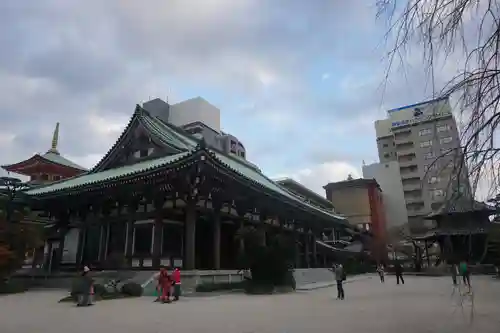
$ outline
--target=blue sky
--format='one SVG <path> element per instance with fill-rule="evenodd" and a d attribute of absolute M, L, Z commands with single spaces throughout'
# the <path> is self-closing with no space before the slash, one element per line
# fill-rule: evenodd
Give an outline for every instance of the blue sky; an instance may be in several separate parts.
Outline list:
<path fill-rule="evenodd" d="M 61 122 L 60 152 L 76 162 L 91 168 L 114 142 L 133 111 L 135 104 L 155 97 L 168 98 L 173 103 L 199 95 L 220 108 L 223 129 L 241 139 L 248 150 L 248 158 L 271 176 L 292 176 L 321 194 L 324 183 L 345 179 L 350 172 L 359 177 L 362 161 L 369 163 L 377 161 L 373 120 L 384 116 L 386 109 L 417 102 L 433 96 L 426 85 L 418 52 L 411 54 L 411 65 L 406 66 L 406 78 L 399 69 L 393 71 L 386 86 L 382 88 L 387 62 L 384 58 L 389 46 L 384 44 L 385 22 L 376 20 L 375 0 L 320 0 L 314 1 L 284 0 L 220 0 L 122 1 L 32 0 L 23 1 L 5 0 L 0 5 L 0 43 L 7 46 L 0 55 L 0 152 L 0 164 L 17 162 L 49 148 L 51 134 L 56 122 Z"/>

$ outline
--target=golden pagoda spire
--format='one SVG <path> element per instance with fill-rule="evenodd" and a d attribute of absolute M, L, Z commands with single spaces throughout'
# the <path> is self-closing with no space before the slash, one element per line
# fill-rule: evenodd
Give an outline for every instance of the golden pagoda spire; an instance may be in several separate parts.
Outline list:
<path fill-rule="evenodd" d="M 52 143 L 51 148 L 48 152 L 56 154 L 60 154 L 59 153 L 57 149 L 59 134 L 59 122 L 57 122 L 56 125 L 53 135 Z"/>

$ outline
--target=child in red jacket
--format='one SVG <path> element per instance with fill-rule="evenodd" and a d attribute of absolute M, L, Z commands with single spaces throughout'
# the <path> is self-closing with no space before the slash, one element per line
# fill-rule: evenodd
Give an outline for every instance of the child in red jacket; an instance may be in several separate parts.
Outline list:
<path fill-rule="evenodd" d="M 171 276 L 172 281 L 174 288 L 174 294 L 173 292 L 174 299 L 175 301 L 179 300 L 179 299 L 181 292 L 181 276 L 180 269 L 177 267 L 176 267 L 173 272 Z"/>

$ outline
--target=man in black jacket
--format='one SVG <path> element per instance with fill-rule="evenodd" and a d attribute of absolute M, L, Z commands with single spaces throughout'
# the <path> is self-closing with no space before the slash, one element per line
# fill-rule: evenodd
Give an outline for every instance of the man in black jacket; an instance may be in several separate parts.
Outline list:
<path fill-rule="evenodd" d="M 403 269 L 399 261 L 396 261 L 394 265 L 394 268 L 397 280 L 397 284 L 399 285 L 401 279 L 402 284 L 404 284 L 403 273 Z"/>

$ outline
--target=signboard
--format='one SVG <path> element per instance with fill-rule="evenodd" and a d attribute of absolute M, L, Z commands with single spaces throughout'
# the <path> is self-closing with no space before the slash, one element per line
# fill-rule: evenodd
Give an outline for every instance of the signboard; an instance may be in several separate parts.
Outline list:
<path fill-rule="evenodd" d="M 390 118 L 392 128 L 411 125 L 423 122 L 432 121 L 432 120 L 451 116 L 451 109 L 447 100 L 440 100 L 438 101 L 432 101 L 427 103 L 411 106 L 407 108 L 395 110 L 389 113 L 389 120 Z"/>
<path fill-rule="evenodd" d="M 451 115 L 451 113 L 447 112 L 439 112 L 439 113 L 424 115 L 423 114 L 409 119 L 405 119 L 397 121 L 392 122 L 391 124 L 392 128 L 397 127 L 412 125 L 418 123 L 429 121 L 440 118 L 447 117 Z"/>

